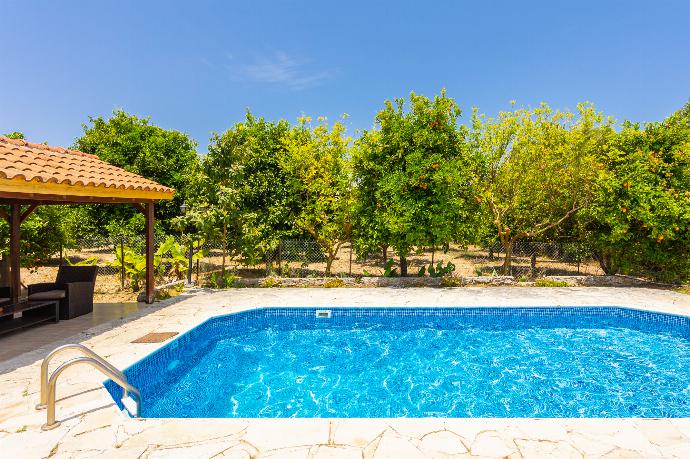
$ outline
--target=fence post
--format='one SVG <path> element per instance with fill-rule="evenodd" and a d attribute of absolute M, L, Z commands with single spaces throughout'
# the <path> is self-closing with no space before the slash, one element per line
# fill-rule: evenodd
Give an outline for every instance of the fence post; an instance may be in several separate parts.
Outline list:
<path fill-rule="evenodd" d="M 126 274 L 125 268 L 124 249 L 124 237 L 122 236 L 118 239 L 120 239 L 120 247 L 121 267 L 120 271 L 121 277 L 121 288 L 123 289 L 125 288 Z"/>
<path fill-rule="evenodd" d="M 279 277 L 282 277 L 282 247 L 283 243 L 281 238 L 281 240 L 279 240 L 278 253 L 278 273 Z"/>
<path fill-rule="evenodd" d="M 191 237 L 189 242 L 188 257 L 188 263 L 187 280 L 187 284 L 188 286 L 192 285 L 192 281 L 193 261 L 193 240 Z"/>
<path fill-rule="evenodd" d="M 196 275 L 195 280 L 197 287 L 199 284 L 199 276 L 200 266 L 200 262 L 199 258 L 197 258 L 196 263 Z M 202 250 L 200 241 L 198 241 L 197 244 L 197 250 L 200 252 Z"/>
<path fill-rule="evenodd" d="M 536 250 L 533 249 L 533 253 L 532 251 L 530 266 L 531 264 L 531 270 L 532 274 L 534 274 L 536 270 L 537 255 Z"/>

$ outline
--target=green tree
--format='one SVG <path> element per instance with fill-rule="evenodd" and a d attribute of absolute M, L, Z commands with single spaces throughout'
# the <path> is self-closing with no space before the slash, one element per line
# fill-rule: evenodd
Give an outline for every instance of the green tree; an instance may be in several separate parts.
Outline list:
<path fill-rule="evenodd" d="M 211 241 L 220 245 L 222 252 L 221 271 L 222 279 L 225 279 L 227 261 L 230 256 L 239 254 L 240 247 L 236 242 L 240 240 L 242 228 L 238 216 L 238 196 L 236 190 L 222 185 L 214 185 L 203 175 L 198 175 L 195 179 L 206 182 L 201 185 L 213 190 L 213 203 L 209 204 L 206 200 L 206 195 L 198 194 L 193 197 L 191 203 L 185 215 L 174 218 L 173 225 L 198 245 L 201 240 Z"/>
<path fill-rule="evenodd" d="M 376 118 L 377 127 L 370 131 L 364 131 L 353 152 L 353 166 L 357 192 L 356 244 L 361 251 L 370 252 L 376 247 L 392 247 L 400 258 L 400 271 L 402 276 L 407 275 L 407 258 L 416 247 L 432 246 L 453 241 L 466 242 L 474 237 L 475 208 L 474 189 L 478 157 L 468 147 L 465 141 L 467 130 L 456 122 L 462 112 L 453 99 L 449 98 L 444 91 L 433 99 L 411 93 L 407 107 L 403 98 L 387 102 Z"/>
<path fill-rule="evenodd" d="M 599 181 L 593 205 L 581 215 L 585 234 L 603 270 L 608 274 L 622 273 L 647 275 L 662 280 L 687 280 L 690 273 L 690 104 L 661 122 L 648 123 L 644 126 L 626 122 L 620 132 L 613 140 L 610 147 L 601 151 L 605 170 Z"/>
<path fill-rule="evenodd" d="M 104 161 L 162 184 L 176 189 L 176 193 L 172 201 L 162 201 L 156 207 L 156 216 L 168 231 L 170 219 L 180 214 L 179 207 L 187 197 L 188 173 L 196 168 L 198 157 L 196 151 L 196 143 L 187 135 L 178 131 L 164 129 L 151 123 L 149 118 L 141 118 L 116 109 L 110 118 L 90 117 L 89 123 L 83 125 L 84 133 L 74 144 L 75 149 L 96 155 Z M 111 232 L 141 233 L 143 229 L 143 220 L 137 211 L 130 206 L 95 205 L 84 207 L 76 211 L 73 220 L 76 224 L 75 231 L 85 228 L 90 234 L 99 234 L 105 227 Z"/>
<path fill-rule="evenodd" d="M 611 120 L 605 118 L 589 104 L 579 104 L 577 115 L 568 112 L 554 111 L 544 104 L 534 110 L 520 109 L 510 112 L 501 112 L 495 120 L 473 113 L 473 147 L 484 154 L 487 162 L 480 199 L 491 217 L 497 236 L 505 250 L 503 273 L 510 274 L 513 247 L 517 240 L 545 237 L 555 232 L 578 212 L 590 204 L 596 180 L 601 169 L 597 159 L 598 152 L 606 146 L 613 132 Z"/>
<path fill-rule="evenodd" d="M 41 206 L 21 224 L 20 254 L 22 266 L 33 267 L 48 260 L 52 255 L 59 253 L 60 249 L 67 241 L 67 235 L 63 225 L 59 206 Z M 0 219 L 0 255 L 4 258 L 9 255 L 9 226 L 4 219 Z"/>
<path fill-rule="evenodd" d="M 234 190 L 233 217 L 237 223 L 238 232 L 236 244 L 239 251 L 247 262 L 252 264 L 262 260 L 270 253 L 276 249 L 281 238 L 294 237 L 301 234 L 295 223 L 296 216 L 300 213 L 300 199 L 292 190 L 289 176 L 281 165 L 286 152 L 285 140 L 291 128 L 287 121 L 269 122 L 262 118 L 257 118 L 248 112 L 245 121 L 236 124 L 222 134 L 214 134 L 209 145 L 209 151 L 202 161 L 202 171 L 206 186 L 198 186 L 209 206 L 218 206 L 220 197 L 218 191 L 223 188 Z"/>
<path fill-rule="evenodd" d="M 330 129 L 324 117 L 319 119 L 317 125 L 312 128 L 309 124 L 310 118 L 301 117 L 298 126 L 290 132 L 285 142 L 286 151 L 280 165 L 289 177 L 289 183 L 292 193 L 299 197 L 301 204 L 295 220 L 296 227 L 309 235 L 319 244 L 326 256 L 326 275 L 330 275 L 332 265 L 342 244 L 349 240 L 351 232 L 352 184 L 351 175 L 347 156 L 350 138 L 345 135 L 345 127 L 337 121 Z"/>

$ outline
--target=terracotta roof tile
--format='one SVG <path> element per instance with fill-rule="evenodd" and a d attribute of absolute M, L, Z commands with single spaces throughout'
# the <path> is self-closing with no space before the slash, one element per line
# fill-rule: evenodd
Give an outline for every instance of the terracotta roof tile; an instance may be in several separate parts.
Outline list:
<path fill-rule="evenodd" d="M 53 147 L 0 136 L 0 179 L 23 179 L 28 182 L 33 181 L 79 186 L 106 187 L 127 190 L 138 190 L 174 194 L 174 189 L 162 185 L 133 173 L 104 162 L 94 155 L 58 147 Z"/>

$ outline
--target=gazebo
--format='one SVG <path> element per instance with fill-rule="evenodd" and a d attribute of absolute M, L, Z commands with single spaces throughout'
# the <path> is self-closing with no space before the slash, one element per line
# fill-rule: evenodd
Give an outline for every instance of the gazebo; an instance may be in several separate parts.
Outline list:
<path fill-rule="evenodd" d="M 6 219 L 10 228 L 10 283 L 13 303 L 17 303 L 21 286 L 20 277 L 20 244 L 21 224 L 39 205 L 90 204 L 98 203 L 131 205 L 144 214 L 146 223 L 146 301 L 151 304 L 154 299 L 154 205 L 155 201 L 172 199 L 175 190 L 100 160 L 97 156 L 64 148 L 32 143 L 0 136 L 0 218 Z"/>

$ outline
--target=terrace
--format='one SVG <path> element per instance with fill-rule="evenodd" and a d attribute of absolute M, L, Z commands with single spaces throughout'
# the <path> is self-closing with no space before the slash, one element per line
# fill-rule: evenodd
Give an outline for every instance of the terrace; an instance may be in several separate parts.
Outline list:
<path fill-rule="evenodd" d="M 61 343 L 78 342 L 86 345 L 120 368 L 125 368 L 166 343 L 132 343 L 150 332 L 185 333 L 210 317 L 262 307 L 302 307 L 306 305 L 336 307 L 365 307 L 370 306 L 411 308 L 417 305 L 436 307 L 458 306 L 588 306 L 617 304 L 626 307 L 689 316 L 690 296 L 671 292 L 639 288 L 454 288 L 434 290 L 419 288 L 397 289 L 234 289 L 223 291 L 196 291 L 149 306 L 126 318 L 100 325 L 4 362 L 0 363 L 0 441 L 7 457 L 22 457 L 29 443 L 35 457 L 155 457 L 159 455 L 189 457 L 289 457 L 302 458 L 475 457 L 687 457 L 690 453 L 690 422 L 686 419 L 533 419 L 526 418 L 308 419 L 134 419 L 123 416 L 101 384 L 103 377 L 90 367 L 74 367 L 59 385 L 57 417 L 63 422 L 57 429 L 43 432 L 40 427 L 45 421 L 45 412 L 34 409 L 39 393 L 38 377 L 40 361 L 47 351 Z"/>

